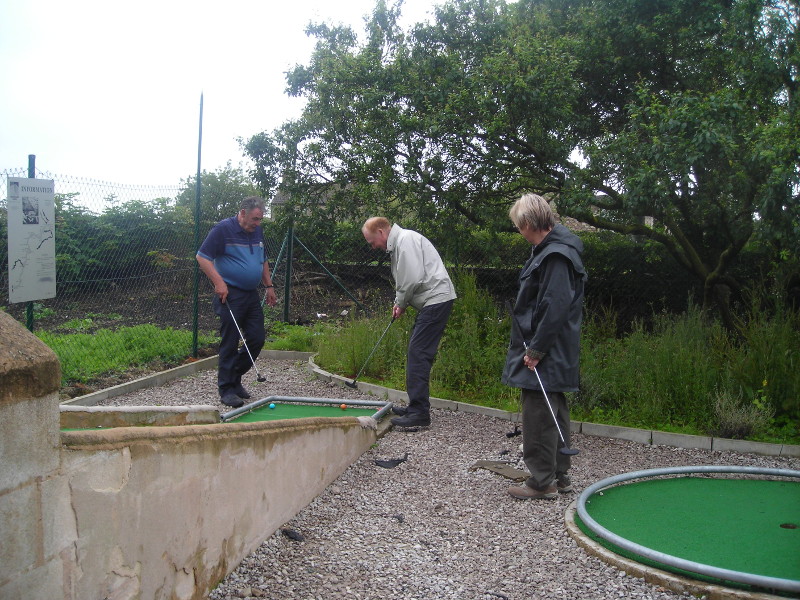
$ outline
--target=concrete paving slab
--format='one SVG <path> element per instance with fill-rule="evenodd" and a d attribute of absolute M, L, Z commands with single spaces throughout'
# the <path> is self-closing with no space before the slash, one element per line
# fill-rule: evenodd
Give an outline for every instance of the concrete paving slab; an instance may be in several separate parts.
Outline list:
<path fill-rule="evenodd" d="M 652 431 L 652 444 L 657 445 L 663 445 L 681 448 L 711 450 L 712 448 L 712 438 L 708 436 L 702 436 L 676 433 L 668 432 Z"/>

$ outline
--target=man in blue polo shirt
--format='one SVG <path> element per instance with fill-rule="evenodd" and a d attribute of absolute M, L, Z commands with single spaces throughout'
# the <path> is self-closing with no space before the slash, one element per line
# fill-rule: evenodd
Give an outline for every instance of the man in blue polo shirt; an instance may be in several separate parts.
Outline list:
<path fill-rule="evenodd" d="M 221 342 L 219 347 L 218 388 L 222 403 L 235 408 L 241 407 L 250 396 L 241 383 L 241 378 L 253 365 L 265 341 L 264 317 L 257 289 L 260 282 L 267 288 L 266 303 L 273 307 L 277 302 L 263 240 L 263 233 L 260 225 L 264 214 L 264 200 L 255 196 L 244 198 L 237 215 L 219 222 L 210 232 L 198 251 L 196 257 L 200 267 L 214 286 L 213 309 L 220 319 Z M 239 325 L 246 347 L 239 348 Z"/>

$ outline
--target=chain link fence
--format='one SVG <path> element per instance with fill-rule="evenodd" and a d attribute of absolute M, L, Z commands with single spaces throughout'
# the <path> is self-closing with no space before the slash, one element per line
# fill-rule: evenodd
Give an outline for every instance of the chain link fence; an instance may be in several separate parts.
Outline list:
<path fill-rule="evenodd" d="M 89 369 L 94 351 L 118 358 L 119 369 L 129 378 L 140 369 L 171 366 L 191 358 L 216 354 L 217 320 L 211 309 L 212 286 L 196 267 L 195 252 L 214 222 L 201 217 L 199 227 L 195 229 L 194 208 L 177 203 L 182 188 L 122 185 L 43 173 L 36 177 L 54 180 L 56 232 L 56 297 L 29 303 L 9 303 L 6 193 L 8 177 L 27 177 L 26 170 L 2 170 L 0 213 L 0 264 L 0 308 L 24 324 L 33 316 L 32 329 L 60 354 L 65 383 L 75 388 L 68 393 L 79 396 L 89 384 L 103 388 L 115 383 L 114 379 L 92 383 Z M 278 295 L 278 307 L 265 307 L 267 326 L 278 320 L 301 324 L 366 315 L 388 315 L 394 293 L 387 254 L 369 249 L 360 233 L 361 223 L 341 223 L 298 217 L 288 229 L 268 219 L 263 226 Z M 587 298 L 588 309 L 614 311 L 622 328 L 633 321 L 663 311 L 678 312 L 685 309 L 689 292 L 698 292 L 687 274 L 655 248 L 620 236 L 582 232 L 586 247 L 585 260 L 590 276 Z M 519 271 L 531 248 L 517 233 L 479 231 L 471 224 L 453 218 L 444 228 L 440 223 L 399 223 L 424 233 L 437 247 L 450 270 L 468 273 L 501 304 L 515 295 Z M 582 229 L 577 223 L 566 223 L 573 229 Z M 159 356 L 154 366 L 152 352 Z"/>

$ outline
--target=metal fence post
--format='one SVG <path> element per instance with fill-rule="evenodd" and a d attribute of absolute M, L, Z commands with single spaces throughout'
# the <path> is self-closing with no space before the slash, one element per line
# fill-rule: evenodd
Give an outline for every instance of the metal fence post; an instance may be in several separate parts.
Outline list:
<path fill-rule="evenodd" d="M 34 322 L 34 304 L 31 300 L 26 305 L 26 326 L 29 331 L 33 332 Z M 35 178 L 35 155 L 31 154 L 28 157 L 28 178 L 33 179 Z"/>
<path fill-rule="evenodd" d="M 292 265 L 293 261 L 294 221 L 293 217 L 289 221 L 289 225 L 286 239 L 287 243 L 286 271 L 284 285 L 284 317 L 283 319 L 285 323 L 289 322 L 290 299 L 291 293 Z"/>

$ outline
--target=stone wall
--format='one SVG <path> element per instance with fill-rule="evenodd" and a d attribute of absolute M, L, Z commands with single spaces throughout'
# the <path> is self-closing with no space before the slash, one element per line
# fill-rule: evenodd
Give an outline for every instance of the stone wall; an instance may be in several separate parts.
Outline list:
<path fill-rule="evenodd" d="M 59 364 L 53 353 L 14 320 L 0 312 L 0 490 L 0 530 L 4 535 L 0 554 L 0 598 L 188 600 L 201 598 L 264 540 L 312 500 L 375 441 L 378 433 L 353 417 L 158 427 L 126 427 L 79 431 L 60 431 L 58 398 Z"/>

